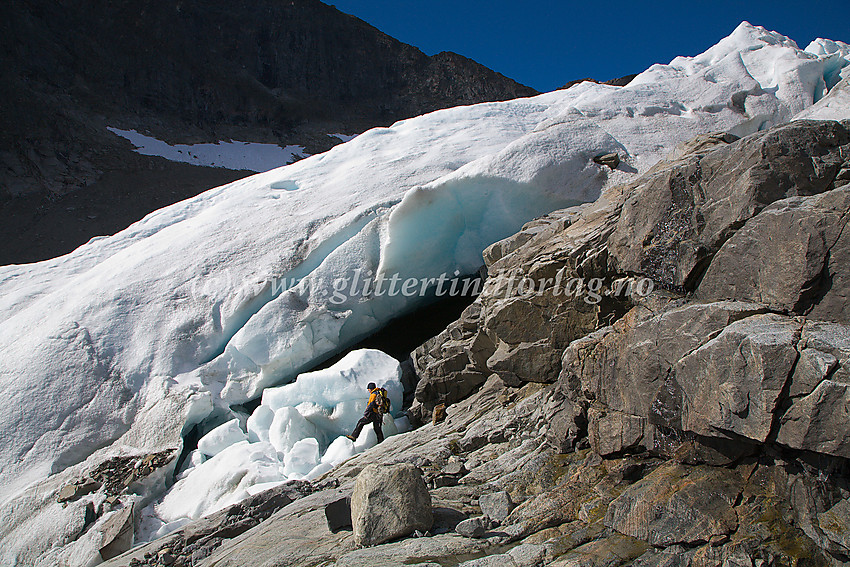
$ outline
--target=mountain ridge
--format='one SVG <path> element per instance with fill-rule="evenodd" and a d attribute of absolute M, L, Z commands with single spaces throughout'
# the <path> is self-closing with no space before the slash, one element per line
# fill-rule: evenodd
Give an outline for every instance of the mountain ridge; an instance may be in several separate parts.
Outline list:
<path fill-rule="evenodd" d="M 157 208 L 245 175 L 223 169 L 194 170 L 152 157 L 137 157 L 131 145 L 106 130 L 107 126 L 138 130 L 171 143 L 215 142 L 230 139 L 304 146 L 308 153 L 321 153 L 339 142 L 328 134 L 352 134 L 444 107 L 534 95 L 534 91 L 457 54 L 445 52 L 431 57 L 318 0 L 239 2 L 181 0 L 166 2 L 9 2 L 0 9 L 0 93 L 0 213 L 5 239 L 13 243 L 0 254 L 0 264 L 30 262 L 64 254 L 93 236 L 111 234 Z M 154 182 L 163 169 L 181 180 L 176 197 Z M 140 181 L 111 182 L 105 174 L 129 170 L 139 173 Z M 92 210 L 85 189 L 99 182 L 99 210 Z M 137 195 L 151 195 L 153 204 L 146 205 Z M 114 218 L 102 210 L 120 206 Z M 58 230 L 55 225 L 68 224 L 68 231 Z"/>

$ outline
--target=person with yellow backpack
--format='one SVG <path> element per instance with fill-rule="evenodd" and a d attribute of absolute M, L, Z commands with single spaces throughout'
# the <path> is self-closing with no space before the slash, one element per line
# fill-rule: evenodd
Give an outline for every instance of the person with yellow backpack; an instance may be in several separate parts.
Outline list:
<path fill-rule="evenodd" d="M 372 424 L 376 434 L 378 443 L 381 443 L 384 439 L 382 428 L 383 418 L 384 414 L 389 412 L 390 406 L 390 402 L 385 388 L 378 388 L 374 382 L 370 382 L 366 387 L 370 394 L 364 415 L 358 422 L 352 434 L 345 436 L 355 442 L 363 428 L 370 423 Z"/>

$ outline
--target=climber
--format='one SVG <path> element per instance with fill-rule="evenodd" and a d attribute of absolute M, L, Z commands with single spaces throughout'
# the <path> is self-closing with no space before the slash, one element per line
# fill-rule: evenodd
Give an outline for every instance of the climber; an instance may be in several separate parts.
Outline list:
<path fill-rule="evenodd" d="M 345 436 L 355 442 L 361 431 L 367 424 L 372 423 L 377 437 L 377 442 L 381 443 L 384 439 L 382 428 L 383 416 L 389 409 L 389 402 L 385 388 L 378 388 L 375 383 L 371 382 L 366 386 L 370 394 L 367 406 L 363 416 L 358 422 L 352 434 Z"/>

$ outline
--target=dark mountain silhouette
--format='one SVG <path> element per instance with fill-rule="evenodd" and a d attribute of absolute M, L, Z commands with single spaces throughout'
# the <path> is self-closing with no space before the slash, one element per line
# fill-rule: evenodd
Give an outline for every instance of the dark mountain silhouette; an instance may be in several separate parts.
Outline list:
<path fill-rule="evenodd" d="M 129 143 L 106 130 L 107 126 L 136 130 L 173 143 L 212 142 L 225 139 L 304 145 L 308 153 L 321 153 L 340 141 L 328 133 L 355 133 L 439 108 L 533 95 L 537 92 L 459 55 L 447 52 L 429 56 L 318 0 L 169 0 L 118 1 L 100 0 L 11 0 L 0 5 L 0 221 L 0 264 L 34 261 L 66 253 L 93 236 L 114 233 L 151 211 L 249 173 L 179 164 L 136 154 Z"/>

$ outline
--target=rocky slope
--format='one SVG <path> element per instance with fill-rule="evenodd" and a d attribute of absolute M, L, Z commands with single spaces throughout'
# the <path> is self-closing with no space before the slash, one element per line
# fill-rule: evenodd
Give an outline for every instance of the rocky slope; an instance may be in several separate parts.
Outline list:
<path fill-rule="evenodd" d="M 303 145 L 308 153 L 320 153 L 340 141 L 332 133 L 356 134 L 370 128 L 444 107 L 532 95 L 536 92 L 456 54 L 446 52 L 430 57 L 317 0 L 237 2 L 183 0 L 167 2 L 8 2 L 0 6 L 0 213 L 4 245 L 0 264 L 35 261 L 68 252 L 92 236 L 115 233 L 149 212 L 248 174 L 217 168 L 191 167 L 133 153 L 131 144 L 106 130 L 106 126 L 135 129 L 171 143 L 215 142 L 229 139 Z"/>
<path fill-rule="evenodd" d="M 597 203 L 546 215 L 486 251 L 489 276 L 482 294 L 455 323 L 412 353 L 419 380 L 412 414 L 429 422 L 413 432 L 393 437 L 331 471 L 316 491 L 284 506 L 259 525 L 227 533 L 228 521 L 203 521 L 112 560 L 107 565 L 329 565 L 669 565 L 846 565 L 850 560 L 849 419 L 850 322 L 846 311 L 849 241 L 844 229 L 850 209 L 850 121 L 799 121 L 740 139 L 721 134 L 698 137 L 634 182 L 608 191 Z M 429 485 L 434 524 L 429 531 L 371 547 L 358 548 L 350 531 L 329 532 L 325 508 L 353 491 L 360 471 L 373 464 L 411 463 L 420 468 Z M 191 547 L 197 531 L 220 534 L 212 545 Z M 448 405 L 445 421 L 430 423 L 435 406 Z M 245 505 L 221 517 L 251 517 Z M 255 507 L 276 497 L 277 489 L 258 497 Z"/>

